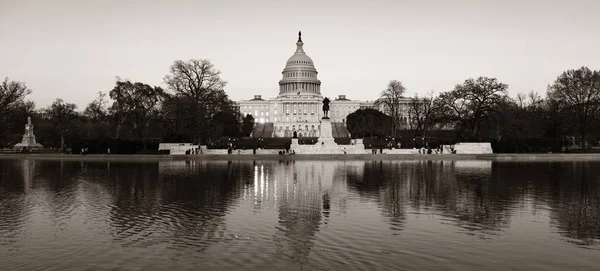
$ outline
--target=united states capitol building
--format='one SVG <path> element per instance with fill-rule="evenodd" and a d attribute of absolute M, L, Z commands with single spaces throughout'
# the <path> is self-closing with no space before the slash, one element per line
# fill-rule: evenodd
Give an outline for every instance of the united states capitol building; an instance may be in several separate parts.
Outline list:
<path fill-rule="evenodd" d="M 313 61 L 304 51 L 301 33 L 299 33 L 295 53 L 287 60 L 286 65 L 282 72 L 282 78 L 279 82 L 279 93 L 277 97 L 265 99 L 262 95 L 254 95 L 253 99 L 239 101 L 237 105 L 242 116 L 252 115 L 256 124 L 252 136 L 264 138 L 269 137 L 292 137 L 295 131 L 298 137 L 319 137 L 320 121 L 323 116 L 322 103 L 325 96 L 331 99 L 329 117 L 331 118 L 334 137 L 350 137 L 345 125 L 347 116 L 359 109 L 370 108 L 377 109 L 385 112 L 384 107 L 377 107 L 375 101 L 364 101 L 352 100 L 341 94 L 334 98 L 331 96 L 321 94 L 321 82 L 318 78 L 318 72 Z M 410 99 L 406 98 L 402 103 L 405 109 L 401 121 L 408 127 L 409 122 L 408 113 Z"/>

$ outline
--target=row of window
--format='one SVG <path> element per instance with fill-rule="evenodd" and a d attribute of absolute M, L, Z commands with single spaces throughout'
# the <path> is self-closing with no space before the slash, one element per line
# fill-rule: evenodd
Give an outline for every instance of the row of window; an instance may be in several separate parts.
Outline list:
<path fill-rule="evenodd" d="M 301 103 L 296 105 L 285 105 L 285 115 L 307 115 L 310 113 L 310 115 L 315 115 L 315 110 L 316 104 L 311 104 L 309 113 L 308 104 L 304 104 L 305 110 L 295 108 L 302 108 L 303 106 Z M 243 116 L 247 115 L 251 115 L 255 117 L 264 116 L 269 116 L 269 111 L 261 111 L 255 110 L 253 115 L 251 111 L 243 111 Z M 337 111 L 332 112 L 332 116 L 344 116 L 354 111 L 355 110 L 340 110 L 342 111 Z M 252 106 L 244 106 L 241 108 L 248 108 L 246 107 L 252 108 Z M 277 115 L 277 109 L 274 109 L 274 114 Z M 294 110 L 290 110 L 291 107 Z M 262 107 L 267 107 L 265 106 L 259 106 Z"/>
<path fill-rule="evenodd" d="M 303 125 L 305 126 L 299 125 L 297 127 L 299 131 L 305 130 L 309 130 L 309 125 Z M 320 129 L 320 125 L 316 125 L 318 126 L 316 128 L 315 125 L 311 125 L 310 128 L 310 130 Z M 292 131 L 295 131 L 296 129 L 296 125 L 292 125 L 291 128 Z M 277 130 L 281 131 L 283 130 L 283 126 L 279 126 L 278 128 L 277 126 Z M 290 130 L 290 126 L 285 126 L 285 130 Z"/>
<path fill-rule="evenodd" d="M 302 112 L 301 112 L 297 114 L 294 109 L 294 113 L 292 115 L 302 115 Z M 305 110 L 304 115 L 308 115 L 308 114 Z M 313 113 L 312 111 L 311 115 L 315 115 L 314 111 Z M 290 115 L 289 113 L 286 113 L 286 115 Z"/>
<path fill-rule="evenodd" d="M 311 64 L 312 66 L 312 63 L 308 61 L 291 61 L 287 63 L 292 64 Z"/>
<path fill-rule="evenodd" d="M 317 76 L 311 73 L 303 72 L 298 73 L 294 72 L 295 73 L 285 73 L 286 77 L 315 77 Z"/>
<path fill-rule="evenodd" d="M 252 112 L 243 112 L 243 116 L 250 115 L 254 116 L 252 117 L 263 116 L 269 116 L 269 112 L 260 112 L 260 115 L 258 111 L 255 111 L 253 115 Z"/>
<path fill-rule="evenodd" d="M 254 107 L 260 109 L 263 108 L 267 108 L 270 106 L 266 105 L 255 105 Z M 253 107 L 254 106 L 242 106 L 241 108 L 245 109 L 249 109 L 247 108 L 252 109 Z"/>

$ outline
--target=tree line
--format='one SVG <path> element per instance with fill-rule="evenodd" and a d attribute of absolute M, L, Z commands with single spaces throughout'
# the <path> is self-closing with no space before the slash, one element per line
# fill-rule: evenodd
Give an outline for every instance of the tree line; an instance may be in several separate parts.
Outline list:
<path fill-rule="evenodd" d="M 176 60 L 169 68 L 169 72 L 163 79 L 165 87 L 155 86 L 116 77 L 113 89 L 98 92 L 97 97 L 81 110 L 74 104 L 59 98 L 46 108 L 36 108 L 35 103 L 26 99 L 32 92 L 24 82 L 10 81 L 7 77 L 0 85 L 0 148 L 9 148 L 21 141 L 27 116 L 33 116 L 36 137 L 46 146 L 64 151 L 69 147 L 100 144 L 97 150 L 109 148 L 113 144 L 129 142 L 137 152 L 159 142 L 187 142 L 205 144 L 218 141 L 225 137 L 249 136 L 254 126 L 253 116 L 242 116 L 224 90 L 227 84 L 209 59 L 192 59 L 187 61 Z M 401 130 L 410 130 L 414 137 L 425 137 L 437 130 L 453 129 L 456 141 L 490 141 L 502 144 L 507 151 L 531 151 L 531 147 L 544 148 L 577 144 L 583 147 L 597 146 L 600 133 L 600 71 L 582 67 L 563 72 L 548 86 L 544 97 L 536 91 L 520 93 L 515 97 L 508 96 L 508 85 L 490 77 L 471 78 L 457 85 L 451 90 L 439 93 L 430 92 L 423 96 L 406 97 L 406 89 L 400 81 L 392 80 L 374 105 L 385 110 L 361 109 L 347 116 L 347 128 L 354 137 L 385 136 L 398 138 Z M 566 140 L 574 137 L 575 141 Z"/>
<path fill-rule="evenodd" d="M 515 97 L 508 96 L 508 85 L 495 78 L 487 77 L 470 78 L 457 85 L 451 90 L 434 95 L 433 91 L 422 97 L 416 94 L 412 97 L 405 97 L 406 89 L 400 81 L 391 80 L 375 104 L 384 108 L 385 115 L 373 109 L 361 109 L 347 116 L 347 126 L 350 133 L 355 137 L 374 136 L 382 136 L 395 137 L 400 129 L 411 130 L 414 137 L 424 137 L 433 130 L 454 129 L 456 141 L 491 141 L 501 145 L 508 151 L 533 151 L 551 148 L 572 147 L 576 145 L 583 148 L 588 148 L 599 145 L 600 133 L 600 71 L 590 69 L 584 66 L 578 69 L 568 70 L 557 76 L 556 80 L 547 86 L 545 98 L 536 91 L 522 92 Z"/>
<path fill-rule="evenodd" d="M 251 116 L 242 117 L 224 90 L 227 82 L 222 79 L 219 72 L 208 59 L 192 59 L 188 61 L 177 60 L 169 67 L 169 72 L 164 78 L 164 88 L 117 77 L 114 88 L 98 92 L 97 97 L 81 110 L 74 104 L 59 98 L 46 108 L 36 108 L 35 103 L 26 99 L 32 92 L 24 82 L 10 81 L 7 77 L 0 87 L 0 148 L 9 148 L 21 141 L 27 116 L 32 116 L 36 136 L 45 146 L 65 151 L 68 147 L 103 144 L 98 149 L 109 149 L 105 142 L 116 142 L 123 146 L 124 142 L 135 145 L 133 151 L 146 149 L 148 143 L 165 142 L 179 142 L 204 143 L 224 137 L 247 136 L 251 132 L 254 120 Z"/>

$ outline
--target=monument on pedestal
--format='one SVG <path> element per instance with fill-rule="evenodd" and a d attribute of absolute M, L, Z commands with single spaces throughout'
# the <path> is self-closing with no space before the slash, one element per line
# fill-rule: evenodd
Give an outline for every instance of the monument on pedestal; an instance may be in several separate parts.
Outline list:
<path fill-rule="evenodd" d="M 22 139 L 21 143 L 17 143 L 13 148 L 16 150 L 28 150 L 26 151 L 43 149 L 42 145 L 36 142 L 35 136 L 33 132 L 33 125 L 31 122 L 31 117 L 28 117 L 28 122 L 25 126 L 25 132 L 22 138 Z"/>
<path fill-rule="evenodd" d="M 316 144 L 319 145 L 337 145 L 333 137 L 333 131 L 331 120 L 328 116 L 330 100 L 326 97 L 323 101 L 323 108 L 324 116 L 321 120 L 319 137 Z"/>
<path fill-rule="evenodd" d="M 306 144 L 300 145 L 297 138 L 292 138 L 290 148 L 294 153 L 301 154 L 365 154 L 371 150 L 365 150 L 361 140 L 356 145 L 338 145 L 335 141 L 333 135 L 333 131 L 331 119 L 328 117 L 330 100 L 326 97 L 323 101 L 323 107 L 324 117 L 321 119 L 319 136 L 316 144 Z"/>

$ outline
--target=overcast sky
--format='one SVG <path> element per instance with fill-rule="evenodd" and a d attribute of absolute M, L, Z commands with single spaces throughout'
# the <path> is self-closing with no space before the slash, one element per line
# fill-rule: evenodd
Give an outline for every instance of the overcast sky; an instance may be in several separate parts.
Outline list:
<path fill-rule="evenodd" d="M 374 100 L 391 79 L 403 81 L 408 94 L 446 91 L 470 77 L 489 76 L 508 84 L 510 95 L 531 90 L 542 92 L 564 70 L 585 66 L 600 70 L 600 0 L 547 1 L 535 0 L 423 0 L 351 1 L 275 0 L 217 1 L 149 0 L 57 1 L 0 0 L 0 77 L 26 82 L 34 93 L 29 97 L 41 107 L 48 106 L 57 96 L 83 107 L 95 97 L 98 91 L 109 91 L 114 85 L 116 76 L 163 86 L 163 79 L 174 60 L 196 58 L 209 58 L 221 72 L 228 84 L 226 90 L 233 100 L 250 99 L 255 93 L 274 98 L 278 93 L 278 83 L 286 61 L 295 51 L 298 30 L 302 31 L 305 51 L 313 59 L 322 83 L 322 94 L 329 97 L 345 94 L 351 99 Z"/>

